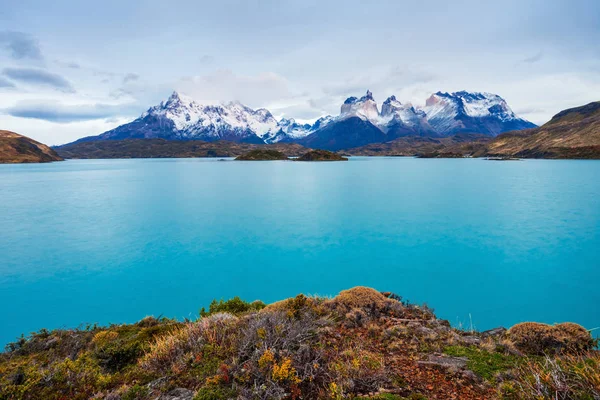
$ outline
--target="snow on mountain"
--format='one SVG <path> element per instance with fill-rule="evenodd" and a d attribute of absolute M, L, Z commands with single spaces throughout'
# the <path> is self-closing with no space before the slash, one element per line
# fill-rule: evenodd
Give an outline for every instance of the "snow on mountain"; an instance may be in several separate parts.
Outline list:
<path fill-rule="evenodd" d="M 397 100 L 395 96 L 391 96 L 382 104 L 381 119 L 381 128 L 385 130 L 388 134 L 398 136 L 416 135 L 423 136 L 438 136 L 429 123 L 425 112 L 417 109 L 409 103 L 403 104 Z"/>
<path fill-rule="evenodd" d="M 383 123 L 386 124 L 394 120 L 400 122 L 409 127 L 419 127 L 427 117 L 426 113 L 421 110 L 416 109 L 409 103 L 403 104 L 397 100 L 395 96 L 390 96 L 382 105 L 381 118 Z"/>
<path fill-rule="evenodd" d="M 366 95 L 360 98 L 352 97 L 347 98 L 341 107 L 341 115 L 337 118 L 342 119 L 355 116 L 368 121 L 375 125 L 380 124 L 380 115 L 371 91 L 367 90 Z"/>
<path fill-rule="evenodd" d="M 488 134 L 494 136 L 507 130 L 531 128 L 535 125 L 516 116 L 503 98 L 495 94 L 462 91 L 451 93 L 436 92 L 427 99 L 426 104 L 422 109 L 425 113 L 430 124 L 437 132 L 443 135 L 448 135 L 459 132 L 472 132 Z"/>
<path fill-rule="evenodd" d="M 494 136 L 505 131 L 536 127 L 531 123 L 519 118 L 514 114 L 504 99 L 494 94 L 462 92 L 448 93 L 437 92 L 428 99 L 424 107 L 417 108 L 408 103 L 404 105 L 392 95 L 383 104 L 380 112 L 371 92 L 367 90 L 366 94 L 360 98 L 350 97 L 342 104 L 339 115 L 320 117 L 313 125 L 297 123 L 293 118 L 283 118 L 278 122 L 268 110 L 263 108 L 255 110 L 238 102 L 232 102 L 215 105 L 204 105 L 185 95 L 175 92 L 165 101 L 150 108 L 137 119 L 98 136 L 83 138 L 78 141 L 113 140 L 136 138 L 161 138 L 169 140 L 223 140 L 252 143 L 303 142 L 307 138 L 306 143 L 336 143 L 343 146 L 374 141 L 388 141 L 403 136 L 447 136 L 461 132 L 481 133 Z"/>
<path fill-rule="evenodd" d="M 161 117 L 173 121 L 175 128 L 182 139 L 213 138 L 217 139 L 228 135 L 224 133 L 238 132 L 240 136 L 246 136 L 250 132 L 261 138 L 274 134 L 279 130 L 278 122 L 267 109 L 254 110 L 238 102 L 231 102 L 220 105 L 203 105 L 184 95 L 174 92 L 166 102 L 162 102 L 158 105 L 150 108 L 141 118 L 148 116 Z"/>
<path fill-rule="evenodd" d="M 312 125 L 311 130 L 311 131 L 315 131 L 326 126 L 330 123 L 335 120 L 335 117 L 331 116 L 332 115 L 327 115 L 316 120 L 314 124 Z"/>
<path fill-rule="evenodd" d="M 310 124 L 300 124 L 296 122 L 294 118 L 285 119 L 287 118 L 282 118 L 279 122 L 279 126 L 282 131 L 287 135 L 292 138 L 300 138 L 306 136 L 311 132 L 312 128 Z"/>

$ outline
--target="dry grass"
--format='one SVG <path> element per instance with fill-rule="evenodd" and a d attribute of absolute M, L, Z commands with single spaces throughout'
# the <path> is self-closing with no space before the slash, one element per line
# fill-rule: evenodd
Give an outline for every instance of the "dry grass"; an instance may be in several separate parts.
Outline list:
<path fill-rule="evenodd" d="M 546 400 L 568 400 L 572 399 L 593 400 L 600 399 L 600 356 L 597 352 L 583 355 L 558 357 L 547 356 L 542 360 L 530 359 L 523 365 L 514 371 L 515 381 L 505 382 L 500 388 L 502 399 Z"/>
<path fill-rule="evenodd" d="M 170 334 L 158 337 L 139 363 L 142 367 L 154 372 L 180 372 L 185 369 L 188 363 L 200 357 L 204 345 L 221 345 L 226 340 L 231 340 L 233 336 L 232 329 L 238 318 L 229 314 L 220 313 L 203 318 L 196 322 L 186 324 L 173 330 Z"/>
<path fill-rule="evenodd" d="M 331 304 L 338 306 L 342 306 L 348 309 L 363 308 L 374 307 L 378 309 L 383 309 L 392 301 L 381 294 L 381 293 L 374 289 L 366 287 L 357 287 L 340 292 L 338 296 L 331 300 Z"/>
<path fill-rule="evenodd" d="M 593 346 L 593 341 L 589 332 L 579 325 L 572 323 L 565 323 L 552 326 L 547 324 L 531 322 L 525 322 L 513 326 L 508 332 L 508 336 L 517 349 L 526 353 L 538 355 L 560 353 L 575 353 L 590 350 Z"/>

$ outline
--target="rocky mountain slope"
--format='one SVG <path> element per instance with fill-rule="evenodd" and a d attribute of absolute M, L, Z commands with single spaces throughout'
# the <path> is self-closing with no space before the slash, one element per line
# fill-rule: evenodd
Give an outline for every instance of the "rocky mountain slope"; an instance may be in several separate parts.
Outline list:
<path fill-rule="evenodd" d="M 422 110 L 427 116 L 428 121 L 435 131 L 441 136 L 448 136 L 460 132 L 478 133 L 495 136 L 503 132 L 537 127 L 535 124 L 517 117 L 503 98 L 495 94 L 460 91 L 462 92 L 448 93 L 437 92 L 428 98 Z"/>
<path fill-rule="evenodd" d="M 350 97 L 342 104 L 338 117 L 327 116 L 320 118 L 313 124 L 300 124 L 292 118 L 283 118 L 277 121 L 267 109 L 252 109 L 237 102 L 215 105 L 203 105 L 184 95 L 174 92 L 168 100 L 150 108 L 134 121 L 97 136 L 83 138 L 74 143 L 108 140 L 137 139 L 197 140 L 210 141 L 225 140 L 243 143 L 262 143 L 295 142 L 310 146 L 315 146 L 330 150 L 336 150 L 389 141 L 405 136 L 442 137 L 461 132 L 481 133 L 492 136 L 508 130 L 530 128 L 536 126 L 516 117 L 502 98 L 492 94 L 459 92 L 451 94 L 438 92 L 430 97 L 425 107 L 421 108 L 402 103 L 392 96 L 383 103 L 380 111 L 372 93 L 368 91 L 362 98 Z"/>
<path fill-rule="evenodd" d="M 62 159 L 53 149 L 43 144 L 26 137 L 10 131 L 0 130 L 0 163 L 36 163 L 58 161 L 62 161 Z"/>
<path fill-rule="evenodd" d="M 530 322 L 516 325 L 509 329 L 498 328 L 483 332 L 461 330 L 451 327 L 448 321 L 438 318 L 429 307 L 410 304 L 397 295 L 357 286 L 332 298 L 299 296 L 268 305 L 258 301 L 249 303 L 237 298 L 212 302 L 208 309 L 201 308 L 199 320 L 182 322 L 165 318 L 147 317 L 137 323 L 102 327 L 91 325 L 84 329 L 42 330 L 9 344 L 0 357 L 0 399 L 82 400 L 93 399 L 120 400 L 252 400 L 314 399 L 357 400 L 492 399 L 515 400 L 596 399 L 600 396 L 600 353 L 593 348 L 597 343 L 586 329 L 574 323 L 551 325 Z"/>
<path fill-rule="evenodd" d="M 595 102 L 583 106 L 565 110 L 555 115 L 549 122 L 538 128 L 505 133 L 495 138 L 480 155 L 503 156 L 509 156 L 529 158 L 600 158 L 600 102 Z"/>

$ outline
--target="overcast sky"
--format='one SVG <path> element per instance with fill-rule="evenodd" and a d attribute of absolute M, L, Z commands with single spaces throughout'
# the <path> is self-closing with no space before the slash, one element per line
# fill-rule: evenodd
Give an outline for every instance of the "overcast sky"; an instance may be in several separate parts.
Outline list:
<path fill-rule="evenodd" d="M 60 144 L 85 136 L 98 134 L 137 117 L 147 108 L 167 98 L 174 89 L 205 102 L 238 100 L 252 107 L 268 107 L 276 117 L 287 116 L 303 121 L 338 113 L 341 102 L 350 95 L 360 96 L 369 88 L 380 105 L 392 93 L 401 101 L 421 105 L 432 92 L 465 90 L 493 92 L 505 98 L 517 114 L 540 125 L 562 109 L 600 100 L 600 0 L 406 1 L 323 0 L 205 1 L 104 0 L 96 2 L 73 0 L 0 0 L 0 128 L 17 132 L 49 144 Z"/>

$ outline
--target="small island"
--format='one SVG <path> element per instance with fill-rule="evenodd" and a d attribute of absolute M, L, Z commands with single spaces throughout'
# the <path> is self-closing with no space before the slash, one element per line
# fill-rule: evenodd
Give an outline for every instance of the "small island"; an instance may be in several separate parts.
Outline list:
<path fill-rule="evenodd" d="M 415 157 L 420 158 L 465 158 L 463 154 L 452 152 L 439 152 L 435 152 L 425 153 L 419 154 Z"/>
<path fill-rule="evenodd" d="M 348 161 L 348 158 L 344 157 L 340 155 L 329 151 L 323 150 L 312 150 L 303 155 L 294 161 Z"/>
<path fill-rule="evenodd" d="M 285 160 L 289 160 L 289 158 L 283 153 L 279 151 L 274 150 L 262 149 L 256 149 L 249 152 L 239 156 L 234 160 L 245 161 L 262 161 Z"/>

